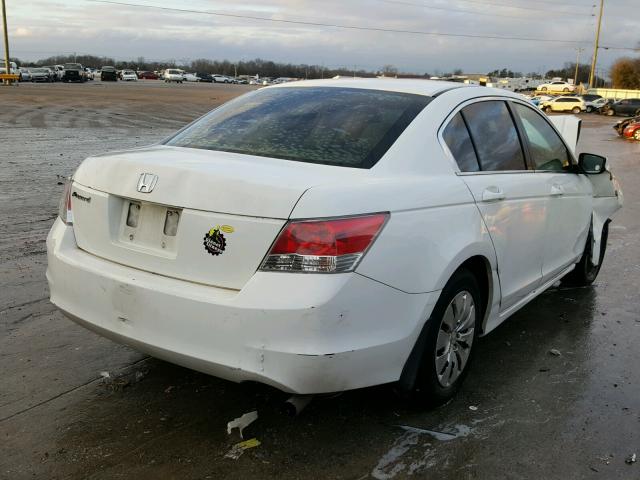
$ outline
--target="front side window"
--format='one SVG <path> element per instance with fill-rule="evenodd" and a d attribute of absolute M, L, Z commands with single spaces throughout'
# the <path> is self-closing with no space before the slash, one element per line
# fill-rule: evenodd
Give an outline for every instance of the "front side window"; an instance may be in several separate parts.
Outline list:
<path fill-rule="evenodd" d="M 467 128 L 462 117 L 461 113 L 457 113 L 452 119 L 443 131 L 443 138 L 462 172 L 470 172 L 479 170 L 479 165 L 471 139 Z"/>
<path fill-rule="evenodd" d="M 359 168 L 370 168 L 381 158 L 417 115 L 430 102 L 431 97 L 404 93 L 363 89 L 331 87 L 285 87 L 259 90 L 236 99 L 220 107 L 167 141 L 167 145 L 229 152 L 312 163 Z"/>
<path fill-rule="evenodd" d="M 472 104 L 462 109 L 462 113 L 470 132 L 482 171 L 503 171 L 526 170 L 523 152 L 515 125 L 505 101 L 483 101 Z"/>
<path fill-rule="evenodd" d="M 540 114 L 533 110 L 521 104 L 513 104 L 515 110 L 520 118 L 524 128 L 524 132 L 528 140 L 531 159 L 535 170 L 556 171 L 563 171 L 568 169 L 571 164 L 569 154 L 565 145 L 559 136 Z"/>

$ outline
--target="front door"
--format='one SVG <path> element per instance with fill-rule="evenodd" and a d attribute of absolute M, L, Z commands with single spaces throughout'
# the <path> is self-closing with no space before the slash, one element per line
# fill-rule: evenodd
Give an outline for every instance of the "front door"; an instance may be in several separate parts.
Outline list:
<path fill-rule="evenodd" d="M 542 282 L 550 280 L 576 261 L 582 253 L 589 228 L 592 209 L 592 188 L 588 179 L 583 175 L 574 173 L 571 156 L 565 143 L 552 127 L 546 117 L 534 109 L 519 103 L 513 103 L 513 110 L 519 118 L 528 149 L 531 166 L 535 169 L 535 176 L 545 192 L 546 229 L 543 244 Z"/>

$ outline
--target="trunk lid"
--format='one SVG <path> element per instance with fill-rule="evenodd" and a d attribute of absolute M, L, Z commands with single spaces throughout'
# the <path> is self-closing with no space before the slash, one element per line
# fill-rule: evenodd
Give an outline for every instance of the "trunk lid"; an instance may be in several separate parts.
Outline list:
<path fill-rule="evenodd" d="M 75 174 L 71 200 L 74 219 L 74 232 L 79 247 L 90 253 L 121 264 L 167 276 L 224 288 L 241 289 L 257 269 L 299 199 L 307 189 L 318 184 L 332 184 L 367 175 L 367 171 L 220 152 L 160 146 L 93 157 L 84 161 Z M 140 177 L 151 173 L 142 182 L 146 187 L 139 191 Z"/>

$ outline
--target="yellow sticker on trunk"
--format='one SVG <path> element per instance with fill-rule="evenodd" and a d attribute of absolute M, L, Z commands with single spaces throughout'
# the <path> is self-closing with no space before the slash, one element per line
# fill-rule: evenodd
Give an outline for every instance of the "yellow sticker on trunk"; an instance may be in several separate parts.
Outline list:
<path fill-rule="evenodd" d="M 225 233 L 229 233 L 229 234 L 234 232 L 234 228 L 232 226 L 228 225 L 223 225 L 219 228 Z"/>

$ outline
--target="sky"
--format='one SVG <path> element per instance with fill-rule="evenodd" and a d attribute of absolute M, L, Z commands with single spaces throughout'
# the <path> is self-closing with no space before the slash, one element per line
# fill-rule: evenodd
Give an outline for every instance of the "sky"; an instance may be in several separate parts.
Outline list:
<path fill-rule="evenodd" d="M 262 0 L 226 1 L 204 0 L 119 0 L 123 2 L 197 11 L 185 12 L 102 3 L 89 0 L 6 0 L 10 39 L 11 55 L 27 61 L 59 54 L 93 54 L 122 60 L 143 57 L 149 60 L 173 60 L 185 62 L 199 58 L 237 61 L 260 58 L 276 61 L 375 70 L 390 64 L 404 72 L 436 74 L 460 68 L 466 73 L 484 73 L 501 67 L 523 72 L 542 72 L 576 60 L 577 48 L 582 46 L 581 63 L 591 63 L 599 0 Z M 640 0 L 605 0 L 601 46 L 640 48 Z M 222 14 L 380 29 L 439 33 L 430 35 L 306 25 L 197 13 L 205 11 Z M 600 49 L 598 67 L 607 70 L 619 56 L 640 56 L 640 51 Z M 525 40 L 457 37 L 444 34 L 529 38 Z"/>

